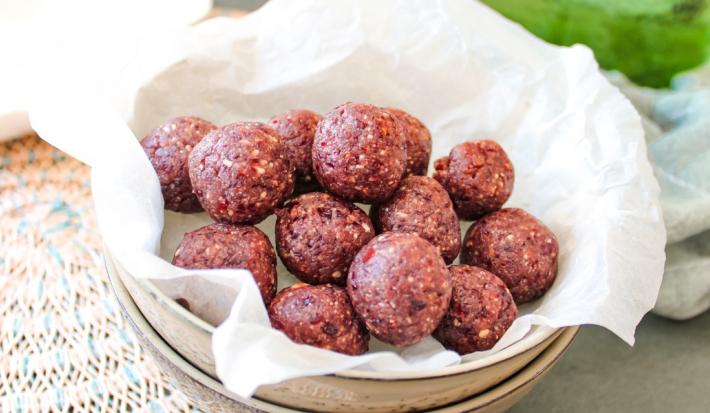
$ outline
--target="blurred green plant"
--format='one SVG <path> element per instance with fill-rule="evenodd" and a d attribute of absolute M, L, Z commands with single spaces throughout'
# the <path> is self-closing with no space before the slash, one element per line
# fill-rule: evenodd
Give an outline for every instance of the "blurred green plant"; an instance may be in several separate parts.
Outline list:
<path fill-rule="evenodd" d="M 704 63 L 710 54 L 710 6 L 707 0 L 481 0 L 512 20 L 519 22 L 533 33 L 549 42 L 561 45 L 583 43 L 592 48 L 599 63 L 604 69 L 618 69 L 639 85 L 658 87 L 667 87 L 673 75 Z"/>

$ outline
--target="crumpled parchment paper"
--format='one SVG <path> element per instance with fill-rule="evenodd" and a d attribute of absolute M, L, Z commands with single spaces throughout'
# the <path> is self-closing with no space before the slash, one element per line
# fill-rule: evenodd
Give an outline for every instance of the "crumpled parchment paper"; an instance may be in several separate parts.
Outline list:
<path fill-rule="evenodd" d="M 170 116 L 192 114 L 223 124 L 241 120 L 263 120 L 286 109 L 304 107 L 324 112 L 345 101 L 362 101 L 403 108 L 425 121 L 434 136 L 433 160 L 447 153 L 454 144 L 471 139 L 496 139 L 508 152 L 516 169 L 515 189 L 508 205 L 524 208 L 542 220 L 557 234 L 560 244 L 559 275 L 552 289 L 541 300 L 522 307 L 521 315 L 494 350 L 465 357 L 481 359 L 525 337 L 532 325 L 562 326 L 592 323 L 606 327 L 631 344 L 637 323 L 655 302 L 663 271 L 665 234 L 658 198 L 659 190 L 647 158 L 640 118 L 628 100 L 601 75 L 587 47 L 557 48 L 544 43 L 481 4 L 470 0 L 432 1 L 273 1 L 242 20 L 210 20 L 192 29 L 158 34 L 139 43 L 134 57 L 113 84 L 85 85 L 80 75 L 66 72 L 42 85 L 30 113 L 31 123 L 43 138 L 92 165 L 92 185 L 100 230 L 117 260 L 134 276 L 159 279 L 168 295 L 187 294 L 195 311 L 222 323 L 212 339 L 218 374 L 228 389 L 247 397 L 260 385 L 300 376 L 329 373 L 351 368 L 385 371 L 419 371 L 466 361 L 429 338 L 411 348 L 372 352 L 356 358 L 294 343 L 270 326 L 255 284 L 246 270 L 195 271 L 175 268 L 168 262 L 183 232 L 208 223 L 206 216 L 164 213 L 158 180 L 137 139 Z M 122 119 L 116 103 L 133 102 Z M 280 286 L 292 280 L 280 271 Z"/>

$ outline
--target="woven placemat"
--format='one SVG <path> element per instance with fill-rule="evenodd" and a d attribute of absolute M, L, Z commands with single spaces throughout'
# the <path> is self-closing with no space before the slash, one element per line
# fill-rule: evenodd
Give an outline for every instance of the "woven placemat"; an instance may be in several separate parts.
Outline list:
<path fill-rule="evenodd" d="M 173 389 L 150 359 L 146 357 L 126 325 L 112 296 L 99 250 L 101 240 L 96 228 L 89 183 L 89 168 L 47 144 L 34 135 L 0 145 L 0 412 L 164 412 L 195 411 L 181 394 Z"/>

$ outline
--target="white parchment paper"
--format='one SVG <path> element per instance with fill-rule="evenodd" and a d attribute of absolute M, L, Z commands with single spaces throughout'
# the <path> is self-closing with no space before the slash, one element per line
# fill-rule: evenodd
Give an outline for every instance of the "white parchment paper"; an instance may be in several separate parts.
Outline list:
<path fill-rule="evenodd" d="M 86 85 L 77 73 L 61 73 L 62 77 L 43 84 L 30 113 L 32 125 L 46 140 L 91 164 L 93 190 L 100 229 L 109 248 L 126 269 L 137 277 L 161 279 L 160 285 L 170 296 L 187 296 L 196 312 L 213 323 L 226 319 L 214 334 L 213 347 L 218 374 L 228 389 L 247 397 L 260 385 L 294 377 L 335 372 L 351 368 L 390 371 L 420 371 L 489 356 L 525 336 L 532 325 L 563 326 L 592 323 L 606 327 L 631 344 L 637 323 L 654 304 L 663 272 L 665 233 L 658 201 L 659 190 L 647 160 L 640 119 L 630 103 L 599 72 L 591 52 L 586 47 L 559 48 L 548 45 L 479 3 L 468 0 L 432 1 L 273 1 L 257 12 L 241 20 L 211 20 L 191 29 L 161 34 L 141 41 L 121 77 L 110 84 Z M 508 152 L 516 169 L 515 190 L 507 206 L 521 206 L 542 220 L 557 234 L 560 243 L 559 274 L 554 286 L 542 299 L 524 307 L 521 315 L 494 350 L 462 359 L 430 338 L 411 348 L 372 352 L 356 358 L 294 343 L 270 326 L 255 284 L 246 270 L 192 271 L 172 267 L 169 260 L 184 231 L 209 223 L 207 216 L 164 213 L 158 180 L 136 139 L 171 116 L 192 114 L 223 124 L 246 119 L 262 120 L 287 109 L 301 107 L 324 112 L 345 101 L 360 101 L 403 108 L 425 121 L 434 136 L 433 160 L 447 153 L 453 145 L 468 139 L 496 139 Z M 280 287 L 292 280 L 280 267 Z M 123 117 L 116 107 L 132 101 Z M 269 233 L 273 224 L 268 221 L 260 226 Z"/>

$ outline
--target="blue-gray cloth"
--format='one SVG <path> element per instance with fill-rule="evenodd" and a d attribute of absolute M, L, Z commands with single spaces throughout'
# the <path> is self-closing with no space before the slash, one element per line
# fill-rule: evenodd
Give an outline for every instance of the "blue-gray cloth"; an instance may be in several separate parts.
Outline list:
<path fill-rule="evenodd" d="M 676 319 L 688 319 L 710 309 L 710 66 L 676 78 L 671 90 L 656 90 L 634 86 L 617 73 L 609 73 L 610 80 L 620 88 L 636 107 L 643 119 L 650 160 L 661 188 L 661 201 L 668 235 L 667 258 L 662 286 L 654 313 Z"/>

